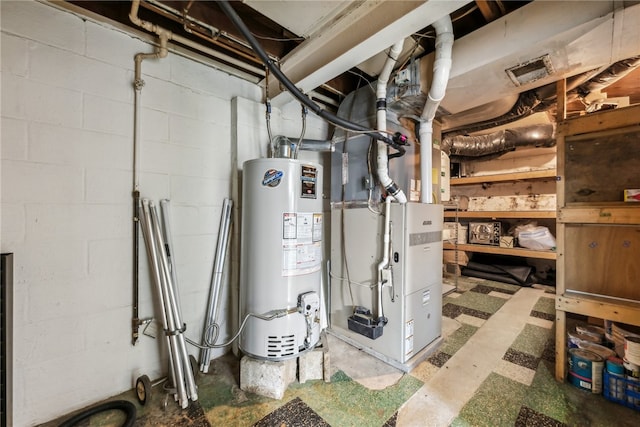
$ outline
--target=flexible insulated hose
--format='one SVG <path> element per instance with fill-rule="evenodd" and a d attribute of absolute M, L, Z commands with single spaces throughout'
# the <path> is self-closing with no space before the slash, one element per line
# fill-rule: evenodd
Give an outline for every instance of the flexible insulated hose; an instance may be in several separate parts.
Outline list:
<path fill-rule="evenodd" d="M 381 140 L 395 148 L 399 147 L 392 139 L 381 134 L 369 128 L 353 122 L 341 118 L 323 109 L 297 88 L 279 68 L 274 63 L 261 46 L 236 12 L 226 0 L 222 0 L 217 3 L 223 11 L 245 38 L 262 61 L 286 89 L 303 104 L 305 105 L 318 116 L 335 125 L 351 131 L 361 132 L 377 140 Z"/>
<path fill-rule="evenodd" d="M 117 400 L 115 401 L 111 401 L 91 407 L 84 411 L 74 416 L 62 423 L 59 427 L 72 427 L 84 420 L 96 414 L 111 410 L 120 410 L 124 412 L 126 416 L 126 419 L 122 427 L 133 427 L 136 420 L 137 411 L 134 404 L 125 400 Z"/>

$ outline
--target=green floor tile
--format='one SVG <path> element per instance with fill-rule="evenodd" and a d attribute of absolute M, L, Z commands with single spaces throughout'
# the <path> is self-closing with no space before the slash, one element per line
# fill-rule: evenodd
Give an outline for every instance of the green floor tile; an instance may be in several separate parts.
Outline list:
<path fill-rule="evenodd" d="M 459 328 L 450 335 L 447 338 L 443 344 L 439 349 L 439 351 L 447 354 L 453 356 L 469 339 L 479 328 L 466 324 L 462 324 L 460 328 Z"/>
<path fill-rule="evenodd" d="M 290 387 L 286 394 L 299 397 L 311 408 L 327 422 L 333 426 L 353 425 L 362 426 L 380 426 L 393 415 L 406 400 L 411 396 L 423 385 L 421 381 L 409 375 L 404 375 L 397 383 L 382 390 L 370 390 L 355 381 L 340 381 L 327 384 L 321 381 L 314 382 L 309 388 L 302 385 L 295 385 Z"/>
<path fill-rule="evenodd" d="M 521 332 L 510 347 L 513 349 L 537 357 L 541 356 L 545 347 L 546 342 L 552 337 L 552 331 L 546 328 L 530 324 L 526 324 Z"/>
<path fill-rule="evenodd" d="M 540 297 L 536 303 L 533 308 L 533 311 L 536 311 L 553 315 L 555 316 L 555 298 Z"/>
<path fill-rule="evenodd" d="M 548 362 L 541 362 L 539 365 L 530 388 L 525 399 L 525 405 L 538 412 L 562 422 L 567 422 L 570 416 L 573 411 L 571 403 L 565 397 L 567 392 L 572 386 L 566 383 L 560 383 L 555 380 L 555 365 Z"/>
<path fill-rule="evenodd" d="M 445 298 L 444 305 L 448 302 L 461 306 L 481 311 L 492 314 L 498 311 L 503 306 L 506 301 L 505 299 L 475 292 L 465 292 L 465 293 L 456 298 Z"/>
<path fill-rule="evenodd" d="M 528 386 L 493 373 L 485 379 L 472 399 L 464 405 L 457 418 L 453 421 L 452 426 L 459 426 L 494 427 L 507 426 L 512 427 L 514 424 L 527 392 Z"/>

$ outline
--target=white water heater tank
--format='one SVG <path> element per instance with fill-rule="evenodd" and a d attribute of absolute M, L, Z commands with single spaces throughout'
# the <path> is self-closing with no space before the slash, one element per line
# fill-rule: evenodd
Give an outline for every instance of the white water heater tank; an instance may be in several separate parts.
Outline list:
<path fill-rule="evenodd" d="M 251 357 L 273 360 L 280 360 L 295 357 L 301 352 L 312 349 L 319 342 L 320 330 L 320 310 L 323 224 L 322 180 L 323 176 L 322 167 L 316 163 L 284 158 L 266 158 L 246 161 L 243 166 L 243 180 L 240 283 L 240 311 L 241 319 L 250 314 L 239 341 L 240 350 Z"/>

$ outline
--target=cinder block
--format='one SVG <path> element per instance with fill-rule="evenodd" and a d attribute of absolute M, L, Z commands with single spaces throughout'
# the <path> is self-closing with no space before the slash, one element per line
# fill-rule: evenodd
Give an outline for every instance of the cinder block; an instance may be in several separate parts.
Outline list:
<path fill-rule="evenodd" d="M 43 122 L 73 128 L 80 128 L 82 125 L 82 93 L 78 91 L 51 86 L 32 81 L 25 81 L 23 97 L 26 101 L 25 110 L 26 116 L 29 120 Z"/>
<path fill-rule="evenodd" d="M 300 383 L 304 383 L 309 380 L 320 380 L 324 378 L 324 351 L 321 349 L 315 349 L 305 353 L 298 358 L 298 379 Z"/>
<path fill-rule="evenodd" d="M 83 199 L 83 181 L 81 168 L 60 165 L 30 164 L 23 162 L 4 161 L 2 167 L 2 177 L 12 184 L 3 187 L 2 198 L 2 203 L 26 203 L 30 202 L 41 203 L 51 202 L 56 203 L 75 203 Z"/>
<path fill-rule="evenodd" d="M 275 399 L 281 400 L 287 387 L 296 380 L 296 359 L 290 359 L 282 361 L 272 361 L 260 360 L 245 356 L 241 359 L 240 370 L 240 388 L 244 391 L 250 392 Z"/>
<path fill-rule="evenodd" d="M 133 116 L 131 113 L 131 104 L 112 100 L 101 97 L 84 94 L 83 127 L 87 129 L 110 133 L 118 135 L 129 135 L 133 126 Z"/>
<path fill-rule="evenodd" d="M 28 43 L 26 40 L 15 37 L 8 34 L 2 33 L 1 37 L 2 55 L 2 72 L 10 73 L 16 75 L 26 77 L 28 73 Z"/>
<path fill-rule="evenodd" d="M 43 3 L 16 1 L 14 2 L 2 2 L 2 30 L 11 33 L 24 36 L 29 39 L 41 41 L 49 45 L 58 47 L 78 53 L 84 53 L 85 48 L 84 25 L 84 20 L 74 14 L 58 10 Z"/>

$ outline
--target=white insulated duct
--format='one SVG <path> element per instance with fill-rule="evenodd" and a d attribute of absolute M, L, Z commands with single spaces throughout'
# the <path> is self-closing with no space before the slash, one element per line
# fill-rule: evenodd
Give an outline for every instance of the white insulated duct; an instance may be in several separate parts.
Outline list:
<path fill-rule="evenodd" d="M 432 148 L 433 120 L 439 105 L 445 95 L 446 88 L 452 64 L 452 50 L 454 38 L 452 23 L 450 17 L 447 15 L 432 24 L 436 32 L 435 57 L 432 82 L 422 114 L 419 132 L 420 150 L 421 201 L 423 203 L 432 203 Z"/>
<path fill-rule="evenodd" d="M 376 116 L 377 126 L 377 130 L 383 133 L 387 131 L 386 104 L 386 100 L 387 86 L 391 73 L 404 44 L 404 39 L 395 43 L 391 48 L 377 82 L 376 97 L 377 111 Z M 377 140 L 377 175 L 381 185 L 384 189 L 400 203 L 406 203 L 407 199 L 404 193 L 389 176 L 388 171 L 388 145 L 383 141 Z"/>

